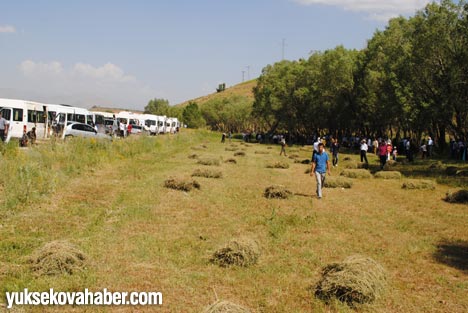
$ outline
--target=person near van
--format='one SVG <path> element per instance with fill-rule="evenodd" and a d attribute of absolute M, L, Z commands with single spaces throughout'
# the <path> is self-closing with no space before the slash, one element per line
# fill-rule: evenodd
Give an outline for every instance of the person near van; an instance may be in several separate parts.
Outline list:
<path fill-rule="evenodd" d="M 3 142 L 5 141 L 8 134 L 9 122 L 2 116 L 2 112 L 0 112 L 0 138 Z"/>
<path fill-rule="evenodd" d="M 29 139 L 32 145 L 36 143 L 37 136 L 36 135 L 36 129 L 37 128 L 33 127 L 30 132 L 29 130 L 27 133 L 27 136 Z"/>
<path fill-rule="evenodd" d="M 131 123 L 130 122 L 127 126 L 127 136 L 129 136 L 131 134 L 132 130 L 133 127 Z"/>
<path fill-rule="evenodd" d="M 315 175 L 317 182 L 317 187 L 316 191 L 318 199 L 322 199 L 322 188 L 324 185 L 326 172 L 331 176 L 330 166 L 328 154 L 324 151 L 324 147 L 323 143 L 319 143 L 318 148 L 318 152 L 314 154 L 312 161 L 311 173 L 310 174 L 311 176 Z"/>
<path fill-rule="evenodd" d="M 28 136 L 25 128 L 23 129 L 23 133 L 22 137 L 19 142 L 21 148 L 22 147 L 27 147 L 28 145 Z"/>

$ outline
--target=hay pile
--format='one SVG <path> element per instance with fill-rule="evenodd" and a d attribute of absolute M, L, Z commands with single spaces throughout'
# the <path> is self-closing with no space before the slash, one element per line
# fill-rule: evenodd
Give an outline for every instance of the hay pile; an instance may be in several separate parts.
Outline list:
<path fill-rule="evenodd" d="M 272 168 L 287 169 L 289 168 L 289 164 L 285 162 L 281 161 L 277 161 L 279 162 L 272 163 L 267 165 L 267 168 Z"/>
<path fill-rule="evenodd" d="M 204 310 L 204 313 L 250 313 L 250 310 L 234 303 L 227 301 L 223 301 L 219 300 L 212 304 Z"/>
<path fill-rule="evenodd" d="M 32 270 L 39 275 L 44 275 L 73 274 L 84 270 L 85 268 L 88 257 L 79 249 L 67 241 L 52 241 L 35 251 L 28 260 L 31 265 Z"/>
<path fill-rule="evenodd" d="M 234 156 L 242 156 L 242 157 L 246 155 L 245 152 L 241 151 L 237 152 L 236 153 L 235 151 Z"/>
<path fill-rule="evenodd" d="M 205 158 L 203 159 L 199 159 L 198 164 L 209 166 L 218 166 L 220 165 L 220 161 L 218 159 L 210 158 Z"/>
<path fill-rule="evenodd" d="M 187 157 L 190 159 L 198 159 L 199 156 L 196 154 L 192 154 Z"/>
<path fill-rule="evenodd" d="M 269 152 L 267 151 L 261 151 L 257 150 L 253 153 L 258 154 L 269 154 Z"/>
<path fill-rule="evenodd" d="M 230 158 L 226 160 L 225 163 L 228 163 L 237 164 L 237 160 L 233 158 Z"/>
<path fill-rule="evenodd" d="M 289 154 L 289 159 L 295 159 L 301 157 L 297 154 L 291 154 L 290 156 Z"/>
<path fill-rule="evenodd" d="M 225 151 L 238 151 L 239 149 L 240 148 L 232 147 L 227 147 L 226 146 Z"/>
<path fill-rule="evenodd" d="M 393 171 L 394 169 L 398 164 L 399 163 L 393 160 L 387 160 L 383 168 L 384 171 Z"/>
<path fill-rule="evenodd" d="M 296 160 L 298 159 L 294 160 L 294 163 L 306 164 L 310 164 L 311 162 L 311 160 L 310 159 Z"/>
<path fill-rule="evenodd" d="M 346 169 L 358 169 L 358 163 L 355 161 L 344 161 L 342 164 L 343 168 Z"/>
<path fill-rule="evenodd" d="M 364 162 L 361 162 L 357 163 L 357 168 L 360 169 L 367 169 L 369 168 L 369 164 Z"/>
<path fill-rule="evenodd" d="M 179 178 L 168 178 L 164 183 L 164 187 L 171 189 L 179 190 L 188 192 L 195 188 L 196 189 L 200 189 L 200 185 L 197 181 L 193 180 L 187 180 Z"/>
<path fill-rule="evenodd" d="M 223 176 L 221 171 L 218 171 L 206 169 L 196 169 L 192 174 L 191 176 L 194 177 L 216 178 L 222 178 L 222 176 Z"/>
<path fill-rule="evenodd" d="M 380 171 L 376 173 L 375 173 L 374 177 L 376 178 L 385 179 L 400 179 L 402 178 L 402 174 L 400 172 L 396 171 Z"/>
<path fill-rule="evenodd" d="M 269 199 L 273 198 L 278 199 L 288 199 L 292 194 L 292 192 L 287 189 L 283 186 L 277 185 L 273 185 L 275 186 L 270 186 L 266 188 L 264 192 L 264 196 Z"/>
<path fill-rule="evenodd" d="M 274 148 L 270 146 L 268 146 L 268 147 L 266 148 L 270 150 Z"/>
<path fill-rule="evenodd" d="M 238 238 L 230 241 L 223 247 L 215 251 L 210 261 L 222 267 L 236 266 L 247 267 L 256 264 L 260 255 L 260 250 L 257 242 L 249 238 Z"/>
<path fill-rule="evenodd" d="M 386 273 L 383 267 L 375 261 L 373 259 L 357 255 L 346 258 L 342 263 L 333 263 L 327 266 L 322 269 L 322 277 L 315 289 L 315 296 L 326 301 L 335 298 L 352 306 L 356 304 L 370 303 L 381 296 L 386 284 Z"/>
<path fill-rule="evenodd" d="M 459 169 L 459 168 L 454 166 L 450 166 L 446 168 L 446 175 L 451 176 L 455 176 L 456 174 Z"/>
<path fill-rule="evenodd" d="M 306 174 L 310 174 L 311 172 L 311 168 L 310 167 L 306 169 L 304 173 Z"/>
<path fill-rule="evenodd" d="M 345 157 L 344 156 L 343 161 L 352 161 L 352 158 L 350 157 Z"/>
<path fill-rule="evenodd" d="M 417 189 L 420 190 L 434 190 L 436 185 L 433 181 L 429 180 L 406 180 L 402 185 L 402 189 L 413 190 Z"/>
<path fill-rule="evenodd" d="M 444 170 L 446 169 L 445 165 L 440 161 L 436 161 L 438 162 L 433 163 L 428 166 L 429 169 L 433 169 Z"/>
<path fill-rule="evenodd" d="M 353 180 L 342 177 L 328 176 L 325 180 L 324 187 L 327 188 L 343 188 L 347 189 L 352 188 L 353 184 Z"/>
<path fill-rule="evenodd" d="M 459 190 L 455 192 L 447 192 L 446 197 L 444 200 L 447 202 L 452 203 L 459 203 L 464 204 L 468 203 L 468 190 L 464 189 L 465 190 Z"/>
<path fill-rule="evenodd" d="M 368 170 L 364 169 L 345 169 L 341 174 L 341 176 L 344 176 L 350 178 L 363 178 L 367 179 L 372 177 L 371 173 Z"/>

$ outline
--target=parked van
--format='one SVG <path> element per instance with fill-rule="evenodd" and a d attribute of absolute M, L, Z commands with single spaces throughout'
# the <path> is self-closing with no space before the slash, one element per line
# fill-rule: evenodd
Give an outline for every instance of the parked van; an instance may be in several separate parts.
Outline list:
<path fill-rule="evenodd" d="M 9 124 L 8 133 L 5 141 L 8 142 L 13 138 L 21 139 L 23 135 L 24 131 L 30 131 L 34 126 L 36 129 L 36 136 L 38 139 L 47 137 L 47 129 L 48 119 L 47 106 L 40 103 L 29 101 L 9 99 L 0 99 L 0 106 L 3 118 L 7 120 Z"/>

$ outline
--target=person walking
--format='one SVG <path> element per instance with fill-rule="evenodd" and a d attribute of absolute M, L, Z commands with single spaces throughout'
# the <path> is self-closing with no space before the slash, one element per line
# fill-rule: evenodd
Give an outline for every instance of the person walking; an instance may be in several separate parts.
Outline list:
<path fill-rule="evenodd" d="M 225 143 L 226 133 L 223 132 L 222 135 L 221 143 Z"/>
<path fill-rule="evenodd" d="M 8 131 L 9 125 L 8 121 L 3 117 L 1 111 L 0 114 L 0 138 L 4 143 L 8 135 Z"/>
<path fill-rule="evenodd" d="M 368 146 L 365 139 L 364 138 L 361 142 L 360 149 L 360 157 L 361 163 L 365 161 L 366 164 L 368 164 L 367 154 L 368 148 Z"/>
<path fill-rule="evenodd" d="M 427 146 L 427 155 L 429 159 L 432 156 L 434 143 L 433 139 L 430 137 L 428 137 Z"/>
<path fill-rule="evenodd" d="M 322 188 L 325 182 L 326 174 L 327 173 L 331 175 L 329 159 L 328 154 L 324 151 L 324 147 L 323 143 L 318 143 L 318 152 L 314 154 L 312 161 L 311 173 L 310 174 L 311 176 L 315 175 L 317 183 L 316 193 L 319 200 L 322 198 Z"/>
<path fill-rule="evenodd" d="M 338 164 L 338 155 L 340 146 L 337 139 L 334 139 L 332 143 L 331 149 L 332 155 L 332 163 L 335 168 Z"/>
<path fill-rule="evenodd" d="M 286 154 L 285 145 L 286 147 L 286 141 L 284 137 L 282 136 L 280 140 L 281 149 L 280 156 L 284 153 L 284 156 L 288 156 Z"/>

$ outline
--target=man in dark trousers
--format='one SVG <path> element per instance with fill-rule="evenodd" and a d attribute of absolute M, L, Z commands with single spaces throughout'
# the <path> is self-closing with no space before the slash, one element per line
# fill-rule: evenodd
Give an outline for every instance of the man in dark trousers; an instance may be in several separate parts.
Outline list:
<path fill-rule="evenodd" d="M 313 155 L 311 172 L 310 174 L 311 176 L 315 175 L 317 182 L 317 187 L 316 191 L 318 199 L 322 199 L 322 188 L 325 181 L 325 176 L 327 172 L 331 176 L 330 166 L 328 154 L 324 150 L 324 145 L 320 142 L 318 145 L 318 152 Z"/>

